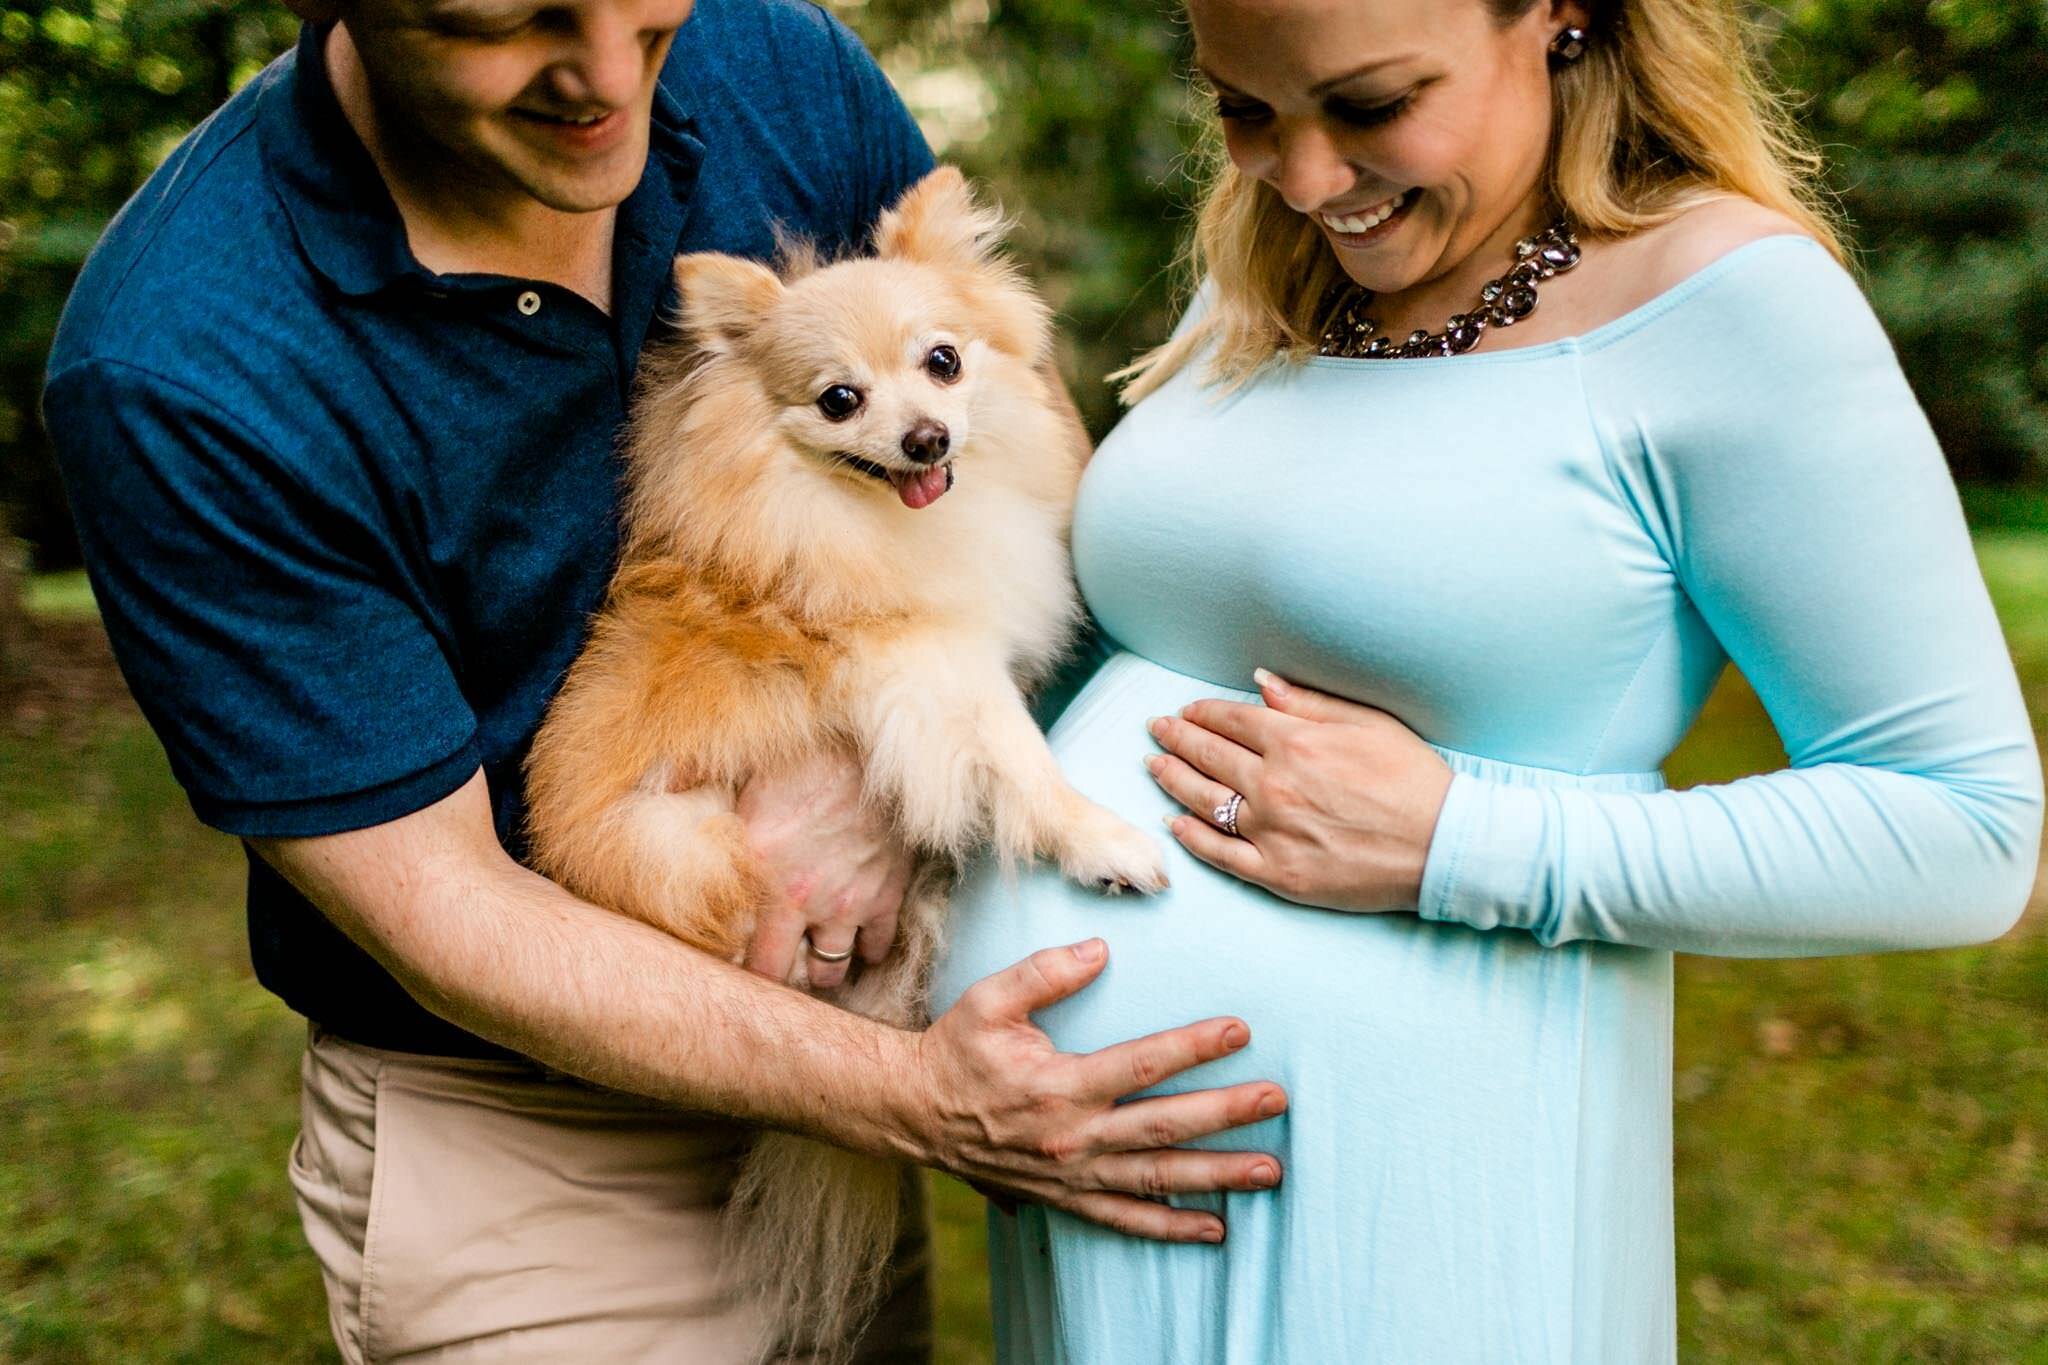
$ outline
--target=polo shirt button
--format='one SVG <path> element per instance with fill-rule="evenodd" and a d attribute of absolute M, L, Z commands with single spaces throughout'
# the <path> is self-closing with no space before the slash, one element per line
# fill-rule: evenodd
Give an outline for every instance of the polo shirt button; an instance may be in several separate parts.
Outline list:
<path fill-rule="evenodd" d="M 521 314 L 530 317 L 537 313 L 541 306 L 541 298 L 537 292 L 529 290 L 521 293 L 518 297 L 516 306 Z"/>

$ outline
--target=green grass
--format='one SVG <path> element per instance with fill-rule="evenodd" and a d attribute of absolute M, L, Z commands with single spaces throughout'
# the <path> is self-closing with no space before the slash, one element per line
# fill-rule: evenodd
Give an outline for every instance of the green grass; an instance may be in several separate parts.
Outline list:
<path fill-rule="evenodd" d="M 1772 962 L 1679 958 L 1674 1123 L 1682 1359 L 1715 1361 L 2048 1362 L 2048 940 L 2038 907 L 1999 944 L 1950 951 Z M 1978 557 L 2007 633 L 2038 732 L 2048 720 L 2048 535 L 2017 528 L 1979 532 Z M 1667 766 L 1675 783 L 1721 780 L 1780 765 L 1784 755 L 1754 694 L 1732 674 L 1715 694 L 1700 725 Z"/>
<path fill-rule="evenodd" d="M 79 735 L 0 738 L 0 1019 L 0 1361 L 275 1362 L 333 1360 L 316 1271 L 301 1241 L 282 1165 L 294 1130 L 299 1022 L 250 980 L 240 906 L 242 863 L 236 844 L 195 824 L 141 720 L 124 709 Z M 2048 934 L 2032 921 L 1997 945 L 1959 951 L 1788 962 L 1680 959 L 1675 1113 L 1682 1356 L 1689 1361 L 2048 1361 Z M 2048 536 L 2003 528 L 1979 536 L 1980 553 L 2037 718 L 2048 717 Z M 979 1199 L 952 1181 L 937 1181 L 941 1365 L 988 1360 Z M 1782 761 L 1755 697 L 1731 677 L 1671 766 L 1675 781 L 1716 780 Z M 73 581 L 33 584 L 39 612 L 90 613 Z"/>
<path fill-rule="evenodd" d="M 77 620 L 95 619 L 97 615 L 96 603 L 84 569 L 32 575 L 26 586 L 23 603 L 31 615 L 48 619 Z"/>
<path fill-rule="evenodd" d="M 1981 533 L 1985 531 L 2048 531 L 2048 486 L 2030 483 L 2004 485 L 1974 484 L 1965 486 L 1960 490 L 1962 503 L 1971 526 Z"/>
<path fill-rule="evenodd" d="M 295 1125 L 295 1061 L 304 1026 L 250 980 L 239 907 L 241 859 L 232 842 L 197 828 L 141 721 L 118 714 L 73 748 L 10 737 L 0 741 L 0 912 L 10 929 L 0 943 L 0 1079 L 8 1094 L 0 1119 L 0 1356 L 16 1361 L 293 1361 L 330 1359 L 317 1275 L 301 1240 L 282 1175 Z"/>

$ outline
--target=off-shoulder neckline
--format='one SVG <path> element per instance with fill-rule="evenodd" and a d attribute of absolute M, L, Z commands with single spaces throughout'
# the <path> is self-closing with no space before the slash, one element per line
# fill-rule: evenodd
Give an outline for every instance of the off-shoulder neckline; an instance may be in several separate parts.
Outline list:
<path fill-rule="evenodd" d="M 1638 306 L 1584 332 L 1551 341 L 1493 351 L 1477 351 L 1463 356 L 1367 360 L 1353 357 L 1311 356 L 1303 364 L 1319 369 L 1345 369 L 1429 366 L 1440 368 L 1493 364 L 1521 363 L 1593 351 L 1615 343 L 1677 307 L 1737 268 L 1747 257 L 1787 244 L 1812 248 L 1832 264 L 1833 259 L 1816 239 L 1801 233 L 1783 232 L 1766 235 L 1741 243 Z"/>

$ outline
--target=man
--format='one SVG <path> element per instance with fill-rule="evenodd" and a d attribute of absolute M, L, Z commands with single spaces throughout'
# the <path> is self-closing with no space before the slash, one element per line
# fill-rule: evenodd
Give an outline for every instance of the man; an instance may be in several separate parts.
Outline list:
<path fill-rule="evenodd" d="M 879 210 L 930 166 L 929 151 L 870 60 L 841 25 L 799 0 L 638 0 L 300 0 L 302 41 L 191 135 L 119 216 L 80 279 L 53 350 L 46 402 L 99 599 L 125 671 L 201 817 L 250 845 L 249 923 L 258 977 L 312 1021 L 293 1183 L 327 1286 L 335 1335 L 348 1359 L 725 1360 L 744 1351 L 751 1323 L 719 1273 L 713 1230 L 741 1120 L 908 1158 L 1150 1238 L 1220 1241 L 1217 1219 L 1137 1195 L 1270 1186 L 1273 1158 L 1170 1147 L 1278 1111 L 1278 1089 L 1257 1084 L 1118 1105 L 1119 1098 L 1246 1042 L 1241 1022 L 1212 1019 L 1084 1057 L 1056 1054 L 1028 1013 L 1085 986 L 1104 964 L 1100 943 L 1048 950 L 978 986 L 924 1035 L 886 1029 L 774 984 L 808 940 L 813 984 L 836 982 L 847 950 L 886 953 L 907 859 L 860 808 L 851 758 L 760 780 L 742 798 L 751 834 L 791 891 L 756 939 L 752 975 L 572 897 L 517 864 L 521 758 L 607 580 L 616 540 L 614 442 L 640 346 L 673 299 L 668 262 L 682 250 L 771 253 L 777 223 L 832 248 L 858 246 Z M 871 1358 L 916 1358 L 921 1348 L 915 1247 L 905 1247 L 901 1289 L 862 1349 Z"/>

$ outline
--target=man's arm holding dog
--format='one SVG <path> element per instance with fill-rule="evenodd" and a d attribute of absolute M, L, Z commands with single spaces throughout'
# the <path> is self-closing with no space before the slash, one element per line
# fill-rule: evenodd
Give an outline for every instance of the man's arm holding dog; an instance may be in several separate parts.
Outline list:
<path fill-rule="evenodd" d="M 887 1028 L 709 957 L 641 923 L 585 903 L 514 862 L 496 841 L 481 773 L 449 797 L 401 819 L 342 835 L 256 841 L 257 850 L 431 1010 L 480 1035 L 595 1083 L 658 1098 L 686 1108 L 808 1133 L 848 1147 L 913 1159 L 1140 1236 L 1179 1241 L 1219 1241 L 1223 1227 L 1213 1215 L 1154 1202 L 1167 1192 L 1265 1188 L 1278 1181 L 1279 1161 L 1271 1155 L 1184 1150 L 1171 1145 L 1277 1114 L 1285 1099 L 1266 1082 L 1118 1104 L 1124 1096 L 1243 1046 L 1250 1034 L 1237 1019 L 1207 1020 L 1085 1055 L 1060 1054 L 1028 1016 L 1092 981 L 1107 957 L 1100 942 L 1046 950 L 979 983 L 922 1035 Z"/>

